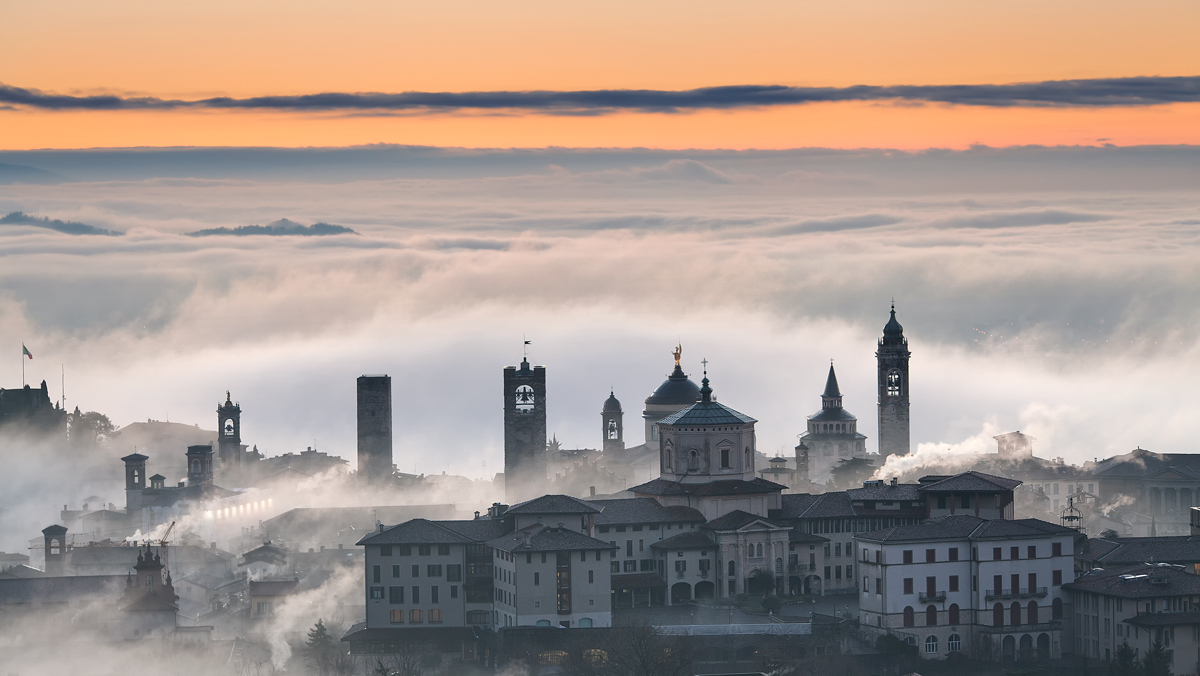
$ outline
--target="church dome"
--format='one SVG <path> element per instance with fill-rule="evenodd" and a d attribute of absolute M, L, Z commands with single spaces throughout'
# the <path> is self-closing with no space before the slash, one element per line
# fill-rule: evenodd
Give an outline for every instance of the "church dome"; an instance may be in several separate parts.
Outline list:
<path fill-rule="evenodd" d="M 890 318 L 883 330 L 884 336 L 895 337 L 903 335 L 903 329 L 901 325 L 897 320 L 894 305 L 891 308 Z"/>
<path fill-rule="evenodd" d="M 615 396 L 615 394 L 610 391 L 610 397 L 608 397 L 603 406 L 602 412 L 621 412 L 622 410 L 620 402 Z"/>
<path fill-rule="evenodd" d="M 688 405 L 693 404 L 700 400 L 701 396 L 700 388 L 684 374 L 680 366 L 676 364 L 674 371 L 644 402 L 648 405 Z"/>

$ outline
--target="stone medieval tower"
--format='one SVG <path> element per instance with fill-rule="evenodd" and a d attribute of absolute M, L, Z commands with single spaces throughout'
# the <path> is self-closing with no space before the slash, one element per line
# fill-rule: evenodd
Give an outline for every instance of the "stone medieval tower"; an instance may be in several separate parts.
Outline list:
<path fill-rule="evenodd" d="M 357 457 L 359 477 L 373 483 L 385 481 L 393 475 L 392 416 L 391 380 L 389 375 L 362 375 L 357 380 L 357 432 L 358 436 Z"/>
<path fill-rule="evenodd" d="M 543 487 L 546 476 L 545 467 L 545 456 L 547 432 L 545 366 L 531 367 L 525 357 L 519 367 L 508 366 L 503 369 L 504 390 L 505 472 L 506 500 L 514 502 L 527 494 L 534 495 Z"/>
<path fill-rule="evenodd" d="M 878 434 L 881 463 L 891 454 L 906 455 L 910 450 L 909 383 L 909 351 L 902 327 L 897 320 L 893 302 L 890 319 L 883 329 L 883 337 L 878 341 L 877 358 L 877 374 L 879 429 Z"/>
<path fill-rule="evenodd" d="M 619 453 L 625 450 L 625 444 L 623 438 L 623 412 L 619 401 L 611 391 L 610 396 L 604 403 L 602 410 L 602 420 L 603 444 L 602 449 L 605 454 L 612 453 Z"/>

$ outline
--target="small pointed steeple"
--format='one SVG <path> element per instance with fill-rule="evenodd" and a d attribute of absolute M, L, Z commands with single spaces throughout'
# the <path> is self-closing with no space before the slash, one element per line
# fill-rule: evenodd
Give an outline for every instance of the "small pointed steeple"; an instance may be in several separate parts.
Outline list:
<path fill-rule="evenodd" d="M 826 382 L 825 390 L 822 395 L 822 409 L 842 409 L 842 395 L 839 388 L 832 360 Z"/>
<path fill-rule="evenodd" d="M 707 360 L 705 359 L 701 361 L 704 365 L 704 376 L 702 380 L 702 386 L 700 390 L 702 403 L 711 403 L 712 389 L 709 384 L 709 380 L 707 377 Z"/>

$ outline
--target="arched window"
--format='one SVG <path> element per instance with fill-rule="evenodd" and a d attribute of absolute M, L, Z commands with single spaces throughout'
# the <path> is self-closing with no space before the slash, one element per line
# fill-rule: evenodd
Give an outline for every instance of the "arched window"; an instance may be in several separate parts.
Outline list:
<path fill-rule="evenodd" d="M 423 623 L 423 611 L 419 609 L 413 609 L 409 611 L 409 623 Z"/>
<path fill-rule="evenodd" d="M 192 473 L 198 476 L 201 472 L 201 464 L 199 459 L 192 459 Z"/>
<path fill-rule="evenodd" d="M 1058 620 L 1063 618 L 1063 603 L 1061 598 L 1055 598 L 1052 603 L 1052 619 Z"/>
<path fill-rule="evenodd" d="M 591 628 L 593 625 L 593 620 L 590 618 L 580 618 L 578 625 L 579 628 Z"/>
<path fill-rule="evenodd" d="M 728 576 L 731 577 L 735 576 L 735 562 L 732 560 L 730 560 L 727 565 L 728 572 Z"/>
<path fill-rule="evenodd" d="M 134 469 L 132 475 L 132 480 L 135 485 L 140 483 L 141 479 L 140 470 Z"/>
<path fill-rule="evenodd" d="M 933 604 L 926 607 L 925 616 L 925 620 L 926 626 L 937 626 L 937 608 Z"/>
<path fill-rule="evenodd" d="M 1015 601 L 1011 604 L 1010 613 L 1011 616 L 1010 621 L 1013 626 L 1019 626 L 1021 623 L 1021 607 L 1020 603 Z"/>
<path fill-rule="evenodd" d="M 934 635 L 929 635 L 925 641 L 925 650 L 926 654 L 938 654 L 938 638 Z"/>
<path fill-rule="evenodd" d="M 957 634 L 951 634 L 947 640 L 947 652 L 961 652 L 961 637 Z"/>
<path fill-rule="evenodd" d="M 235 427 L 233 419 L 226 419 L 223 426 L 224 434 L 226 436 L 234 436 L 235 432 Z"/>
<path fill-rule="evenodd" d="M 617 425 L 615 420 L 610 419 L 608 425 L 608 440 L 614 440 L 618 439 L 618 432 Z"/>
<path fill-rule="evenodd" d="M 1037 624 L 1039 620 L 1039 608 L 1038 604 L 1035 600 L 1031 600 L 1027 606 L 1027 622 L 1030 624 Z"/>
<path fill-rule="evenodd" d="M 887 396 L 894 397 L 900 396 L 901 388 L 901 376 L 898 370 L 893 369 L 887 373 Z"/>
<path fill-rule="evenodd" d="M 960 621 L 959 614 L 959 606 L 956 604 L 951 604 L 948 610 L 948 623 L 951 625 L 958 625 Z"/>
<path fill-rule="evenodd" d="M 749 470 L 752 466 L 751 459 L 751 452 L 748 447 L 745 449 L 744 456 L 745 456 L 744 461 L 743 471 Z"/>
<path fill-rule="evenodd" d="M 515 408 L 519 411 L 529 411 L 534 408 L 536 396 L 532 387 L 528 385 L 521 385 L 515 389 Z"/>
<path fill-rule="evenodd" d="M 904 608 L 903 613 L 903 626 L 907 628 L 914 627 L 915 625 L 915 616 L 914 609 L 910 606 Z"/>
<path fill-rule="evenodd" d="M 1004 609 L 1002 603 L 996 603 L 993 608 L 993 626 L 998 627 L 1002 627 L 1004 624 Z"/>
<path fill-rule="evenodd" d="M 690 450 L 688 458 L 688 471 L 698 471 L 700 467 L 699 466 L 699 454 L 694 450 Z"/>

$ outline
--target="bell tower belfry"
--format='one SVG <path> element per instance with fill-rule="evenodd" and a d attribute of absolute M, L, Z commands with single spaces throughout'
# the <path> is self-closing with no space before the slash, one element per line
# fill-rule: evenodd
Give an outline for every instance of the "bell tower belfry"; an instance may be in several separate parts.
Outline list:
<path fill-rule="evenodd" d="M 878 412 L 879 420 L 878 437 L 881 462 L 889 455 L 907 455 L 910 449 L 909 386 L 909 362 L 910 354 L 902 327 L 897 320 L 893 302 L 890 317 L 878 342 L 877 361 Z"/>
<path fill-rule="evenodd" d="M 227 397 L 224 403 L 218 405 L 218 460 L 221 468 L 228 468 L 240 465 L 243 453 L 240 431 L 240 405 L 231 401 L 230 394 L 227 390 Z"/>
<path fill-rule="evenodd" d="M 602 449 L 604 453 L 619 453 L 625 450 L 625 444 L 623 438 L 623 412 L 619 401 L 610 390 L 610 397 L 605 401 L 602 411 L 602 422 L 603 444 Z"/>

